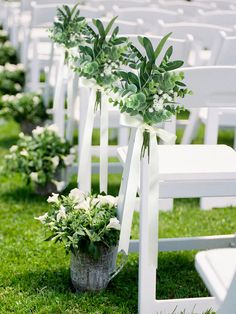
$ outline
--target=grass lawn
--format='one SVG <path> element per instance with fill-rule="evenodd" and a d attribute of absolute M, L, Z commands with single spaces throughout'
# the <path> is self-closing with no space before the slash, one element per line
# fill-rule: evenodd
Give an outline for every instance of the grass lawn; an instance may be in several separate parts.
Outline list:
<path fill-rule="evenodd" d="M 0 125 L 0 154 L 1 158 L 0 189 L 0 308 L 0 314 L 15 313 L 19 314 L 24 313 L 58 314 L 63 313 L 78 314 L 125 313 L 137 313 L 138 258 L 136 254 L 131 254 L 124 269 L 109 285 L 106 291 L 98 294 L 85 293 L 81 294 L 75 294 L 70 282 L 69 269 L 69 256 L 65 254 L 63 247 L 52 243 L 43 241 L 46 236 L 41 224 L 33 218 L 44 213 L 48 207 L 45 198 L 35 196 L 30 188 L 26 186 L 19 176 L 5 171 L 4 166 L 4 155 L 10 146 L 16 142 L 19 129 L 13 122 Z M 167 237 L 224 234 L 236 232 L 236 208 L 230 208 L 216 209 L 208 212 L 199 210 L 199 201 L 195 199 L 175 201 L 174 211 L 160 214 L 160 237 Z M 158 284 L 157 295 L 161 298 L 194 297 L 209 295 L 194 268 L 194 257 L 196 252 L 179 252 L 177 253 L 162 253 L 159 257 Z M 118 190 L 119 177 L 110 176 L 110 192 L 116 194 Z M 220 142 L 232 143 L 232 132 L 222 132 Z M 136 214 L 132 233 L 133 238 L 138 236 L 138 214 Z M 98 190 L 98 178 L 94 176 L 93 181 L 94 192 Z M 69 188 L 76 187 L 76 180 L 73 180 Z M 203 136 L 199 136 L 196 142 L 201 142 Z"/>

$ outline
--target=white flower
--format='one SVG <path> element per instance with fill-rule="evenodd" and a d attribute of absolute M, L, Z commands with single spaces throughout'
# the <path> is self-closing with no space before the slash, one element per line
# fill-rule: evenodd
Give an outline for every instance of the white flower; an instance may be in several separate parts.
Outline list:
<path fill-rule="evenodd" d="M 69 194 L 69 197 L 73 199 L 77 202 L 79 202 L 77 203 L 81 202 L 85 200 L 85 193 L 79 189 L 77 188 L 75 188 L 71 190 Z"/>
<path fill-rule="evenodd" d="M 39 126 L 37 126 L 32 132 L 33 136 L 36 136 L 44 132 L 44 128 Z"/>
<path fill-rule="evenodd" d="M 57 134 L 59 133 L 59 130 L 56 124 L 53 124 L 49 126 L 48 125 L 47 130 L 48 130 L 53 132 Z"/>
<path fill-rule="evenodd" d="M 52 162 L 54 168 L 57 168 L 58 165 L 60 160 L 58 156 L 53 156 L 55 157 L 51 158 L 51 162 Z"/>
<path fill-rule="evenodd" d="M 74 155 L 71 154 L 63 157 L 62 157 L 64 162 L 66 166 L 69 166 L 73 164 L 74 159 Z"/>
<path fill-rule="evenodd" d="M 34 106 L 35 104 L 37 106 L 40 102 L 40 98 L 38 96 L 34 96 L 33 99 Z"/>
<path fill-rule="evenodd" d="M 25 136 L 23 132 L 20 132 L 19 134 L 19 138 L 24 138 L 24 136 Z"/>
<path fill-rule="evenodd" d="M 65 186 L 65 182 L 64 181 L 60 181 L 52 180 L 52 181 L 55 185 L 58 192 L 59 190 L 59 192 L 63 190 Z"/>
<path fill-rule="evenodd" d="M 12 147 L 11 145 L 10 152 L 13 153 L 17 151 L 18 147 L 17 145 L 13 145 Z"/>
<path fill-rule="evenodd" d="M 38 182 L 38 173 L 36 172 L 32 172 L 30 175 L 30 179 L 34 182 Z"/>
<path fill-rule="evenodd" d="M 48 203 L 57 203 L 58 201 L 59 194 L 53 193 L 52 192 L 52 196 L 49 196 L 47 200 Z"/>
<path fill-rule="evenodd" d="M 88 197 L 87 199 L 81 202 L 76 206 L 75 205 L 75 209 L 79 209 L 77 210 L 81 209 L 87 211 L 90 209 L 90 200 Z"/>
<path fill-rule="evenodd" d="M 21 91 L 22 88 L 20 84 L 19 83 L 16 83 L 15 82 L 14 87 L 16 90 L 17 91 Z"/>
<path fill-rule="evenodd" d="M 70 154 L 75 154 L 77 150 L 76 151 L 76 147 L 71 147 L 70 150 Z"/>
<path fill-rule="evenodd" d="M 20 155 L 25 157 L 29 156 L 29 154 L 27 150 L 25 149 L 23 149 L 20 153 Z"/>
<path fill-rule="evenodd" d="M 99 201 L 99 205 L 104 205 L 108 204 L 109 206 L 113 206 L 117 205 L 117 198 L 110 195 L 104 195 L 106 196 L 100 195 L 97 196 L 97 197 Z"/>
<path fill-rule="evenodd" d="M 3 95 L 2 97 L 2 101 L 5 102 L 9 101 L 10 97 L 9 95 Z"/>
<path fill-rule="evenodd" d="M 59 210 L 57 214 L 57 218 L 56 216 L 57 222 L 58 222 L 62 219 L 66 218 L 66 210 L 64 206 L 62 205 L 61 205 Z"/>
<path fill-rule="evenodd" d="M 155 111 L 159 111 L 163 110 L 163 104 L 159 103 L 155 103 L 154 106 Z"/>
<path fill-rule="evenodd" d="M 110 218 L 110 221 L 106 228 L 109 229 L 113 229 L 120 230 L 121 227 L 120 224 L 119 220 L 116 218 Z"/>
<path fill-rule="evenodd" d="M 151 113 L 153 113 L 154 109 L 153 111 L 153 108 L 149 108 L 148 111 Z"/>
<path fill-rule="evenodd" d="M 38 217 L 34 217 L 34 219 L 38 220 L 43 224 L 44 224 L 47 217 L 48 217 L 48 213 L 46 213 L 43 215 Z"/>
<path fill-rule="evenodd" d="M 91 205 L 94 206 L 99 205 L 99 199 L 97 198 L 93 198 L 91 202 Z"/>

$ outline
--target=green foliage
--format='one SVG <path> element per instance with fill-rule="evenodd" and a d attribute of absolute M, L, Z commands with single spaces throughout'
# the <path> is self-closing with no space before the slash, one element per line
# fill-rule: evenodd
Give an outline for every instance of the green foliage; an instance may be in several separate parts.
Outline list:
<path fill-rule="evenodd" d="M 78 72 L 80 76 L 90 80 L 104 88 L 110 88 L 118 79 L 116 72 L 122 65 L 127 64 L 130 53 L 130 44 L 127 38 L 118 36 L 119 28 L 117 27 L 113 28 L 116 18 L 115 16 L 106 26 L 98 19 L 94 19 L 93 22 L 94 27 L 89 27 L 87 28 L 90 35 L 86 37 L 85 43 L 79 46 L 78 56 L 73 56 L 74 70 Z"/>
<path fill-rule="evenodd" d="M 116 217 L 116 213 L 117 207 L 116 202 L 116 198 L 108 195 L 90 195 L 84 193 L 78 189 L 73 189 L 68 196 L 60 196 L 56 194 L 48 198 L 48 202 L 52 204 L 50 211 L 37 218 L 39 220 L 50 229 L 51 233 L 50 237 L 46 240 L 51 240 L 63 242 L 67 252 L 71 251 L 75 253 L 79 251 L 87 254 L 96 260 L 100 255 L 100 249 L 104 246 L 108 248 L 118 245 L 120 225 Z"/>
<path fill-rule="evenodd" d="M 20 64 L 15 65 L 13 64 L 8 64 L 8 63 L 4 65 L 6 66 L 0 66 L 0 96 L 5 94 L 14 95 L 20 92 L 22 92 L 24 84 L 25 84 L 25 72 L 23 66 Z"/>
<path fill-rule="evenodd" d="M 1 43 L 0 44 L 0 65 L 5 65 L 6 63 L 17 64 L 18 58 L 17 59 L 17 54 L 16 50 L 12 44 L 8 41 Z"/>
<path fill-rule="evenodd" d="M 45 121 L 48 116 L 46 112 L 46 107 L 44 106 L 43 99 L 41 95 L 37 93 L 30 92 L 28 93 L 24 93 L 20 94 L 20 93 L 15 96 L 11 95 L 5 95 L 0 98 L 0 115 L 4 117 L 11 118 L 18 122 L 28 121 L 36 125 L 41 123 Z"/>
<path fill-rule="evenodd" d="M 8 41 L 9 37 L 8 39 L 8 33 L 4 30 L 0 30 L 0 43 L 6 43 L 4 42 Z"/>
<path fill-rule="evenodd" d="M 13 145 L 10 149 L 10 153 L 6 157 L 7 165 L 11 171 L 14 171 L 22 174 L 27 183 L 32 182 L 44 186 L 49 182 L 53 182 L 56 185 L 62 182 L 56 182 L 57 177 L 59 174 L 60 170 L 71 164 L 74 159 L 73 151 L 70 150 L 71 146 L 69 142 L 66 141 L 58 135 L 56 125 L 52 125 L 44 128 L 39 126 L 34 130 L 32 132 L 32 136 L 27 136 L 22 133 L 19 135 L 19 139 L 17 145 Z"/>
<path fill-rule="evenodd" d="M 85 18 L 80 16 L 80 12 L 78 8 L 77 9 L 78 3 L 71 9 L 68 5 L 64 5 L 60 8 L 57 9 L 57 19 L 54 23 L 52 28 L 49 30 L 51 39 L 56 43 L 63 46 L 67 49 L 76 47 L 83 42 L 83 36 L 86 32 L 86 26 L 87 26 Z"/>

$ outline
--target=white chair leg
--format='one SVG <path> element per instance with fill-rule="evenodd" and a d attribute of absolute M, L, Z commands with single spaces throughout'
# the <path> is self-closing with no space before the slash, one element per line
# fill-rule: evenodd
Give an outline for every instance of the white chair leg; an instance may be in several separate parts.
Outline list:
<path fill-rule="evenodd" d="M 190 115 L 187 126 L 186 126 L 183 137 L 181 143 L 182 144 L 186 145 L 187 144 L 191 144 L 192 140 L 193 140 L 199 126 L 199 109 L 192 109 Z"/>
<path fill-rule="evenodd" d="M 33 43 L 33 56 L 30 67 L 30 90 L 34 92 L 36 92 L 39 90 L 40 72 L 40 67 L 39 62 L 37 49 L 38 45 L 38 40 L 36 39 L 34 39 L 32 45 Z"/>
<path fill-rule="evenodd" d="M 158 176 L 155 170 L 155 166 L 157 161 L 157 150 L 155 154 L 155 138 L 151 143 L 151 148 L 150 163 L 148 163 L 148 158 L 147 153 L 141 162 L 141 180 L 140 184 L 141 192 L 140 226 L 140 239 L 139 262 L 139 314 L 152 314 L 156 313 L 156 280 L 157 258 L 158 228 L 158 215 L 157 200 L 159 191 L 158 186 Z"/>

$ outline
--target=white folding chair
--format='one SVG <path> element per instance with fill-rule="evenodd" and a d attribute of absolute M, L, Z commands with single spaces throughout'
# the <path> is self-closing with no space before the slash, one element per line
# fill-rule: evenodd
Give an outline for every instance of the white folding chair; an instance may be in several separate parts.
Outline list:
<path fill-rule="evenodd" d="M 217 9 L 222 10 L 228 10 L 230 9 L 230 5 L 236 4 L 236 2 L 233 0 L 215 0 L 213 1 L 217 8 Z M 200 4 L 207 2 L 204 0 L 198 0 L 194 2 L 200 3 L 202 3 Z"/>
<path fill-rule="evenodd" d="M 135 21 L 139 20 L 139 23 L 142 23 L 146 31 L 151 31 L 155 27 L 158 32 L 157 26 L 158 28 L 158 19 L 162 19 L 168 22 L 174 22 L 181 21 L 182 19 L 182 12 L 183 11 L 179 10 L 176 12 L 170 10 L 166 10 L 157 8 L 141 7 L 135 7 L 131 8 L 127 8 L 123 9 L 117 8 L 114 9 L 114 15 L 118 15 L 121 20 Z"/>
<path fill-rule="evenodd" d="M 233 10 L 218 10 L 207 12 L 202 10 L 198 10 L 198 22 L 217 25 L 225 27 L 234 27 L 232 26 L 236 24 L 236 10 L 232 11 Z"/>
<path fill-rule="evenodd" d="M 191 54 L 189 63 L 193 66 L 199 66 L 208 64 L 209 62 L 214 56 L 218 51 L 218 44 L 216 47 L 216 44 L 219 40 L 220 35 L 219 34 L 220 31 L 224 31 L 229 33 L 232 32 L 231 28 L 225 28 L 221 26 L 209 24 L 187 22 L 173 23 L 166 23 L 161 20 L 159 22 L 161 35 L 167 34 L 172 31 L 173 32 L 172 37 L 178 38 L 185 39 L 188 33 L 193 37 L 193 42 Z"/>
<path fill-rule="evenodd" d="M 200 122 L 204 123 L 206 127 L 205 131 L 204 144 L 217 144 L 219 128 L 222 127 L 227 128 L 236 129 L 236 108 L 219 108 L 213 112 L 213 110 L 209 111 L 205 108 L 200 110 L 193 110 L 190 115 L 189 121 L 186 127 L 182 141 L 182 144 L 190 144 L 195 136 L 199 126 Z M 218 65 L 236 65 L 236 58 L 234 52 L 236 49 L 236 36 L 228 36 L 225 32 L 220 32 L 218 39 L 213 50 L 212 63 Z M 218 207 L 233 206 L 236 204 L 236 197 L 232 197 L 228 198 L 201 198 L 201 209 L 210 209 L 214 207 Z M 234 150 L 236 147 L 236 134 L 235 132 L 234 143 Z M 209 117 L 210 114 L 213 117 Z"/>
<path fill-rule="evenodd" d="M 121 227 L 119 251 L 130 252 L 139 251 L 139 314 L 161 313 L 165 314 L 172 313 L 178 314 L 183 313 L 190 314 L 193 310 L 197 313 L 201 313 L 210 309 L 217 310 L 218 306 L 214 297 L 164 300 L 156 300 L 156 278 L 158 251 L 199 250 L 228 247 L 235 243 L 235 235 L 186 238 L 158 239 L 158 209 L 157 200 L 161 198 L 183 198 L 207 196 L 231 196 L 236 194 L 236 153 L 233 149 L 225 145 L 157 145 L 156 134 L 150 134 L 150 155 L 148 159 L 147 153 L 140 159 L 140 154 L 143 138 L 142 128 L 132 128 L 128 149 L 120 149 L 120 155 L 125 164 L 119 195 L 118 209 L 121 222 Z M 222 66 L 186 68 L 181 69 L 185 74 L 185 81 L 188 87 L 194 91 L 194 95 L 183 100 L 187 108 L 197 108 L 203 104 L 211 110 L 216 107 L 236 107 L 236 67 Z M 132 223 L 132 216 L 138 189 L 141 198 L 140 215 L 140 240 L 130 240 L 130 235 Z M 227 76 L 227 84 L 223 83 Z M 214 80 L 214 84 L 210 83 Z"/>
<path fill-rule="evenodd" d="M 198 272 L 210 292 L 215 298 L 219 308 L 217 314 L 236 314 L 236 297 L 235 299 L 236 291 L 236 248 L 229 248 L 227 249 L 218 249 L 200 252 L 196 256 L 195 261 L 195 265 Z"/>

